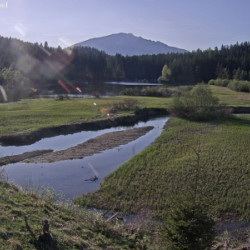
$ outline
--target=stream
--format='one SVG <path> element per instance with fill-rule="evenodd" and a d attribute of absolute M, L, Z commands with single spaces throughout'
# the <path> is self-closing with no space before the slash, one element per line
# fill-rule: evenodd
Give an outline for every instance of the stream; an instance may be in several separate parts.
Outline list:
<path fill-rule="evenodd" d="M 130 128 L 134 128 L 148 126 L 153 126 L 154 128 L 146 134 L 127 144 L 123 145 L 80 159 L 61 161 L 50 163 L 16 163 L 3 166 L 5 178 L 10 182 L 13 182 L 21 186 L 25 189 L 31 187 L 38 189 L 42 187 L 46 187 L 54 189 L 56 193 L 61 193 L 67 198 L 72 198 L 79 195 L 97 190 L 104 177 L 111 173 L 123 163 L 129 160 L 131 157 L 140 152 L 152 143 L 161 133 L 165 124 L 170 117 L 162 117 L 149 120 L 146 122 L 140 122 L 130 127 L 118 127 L 94 131 L 84 131 L 67 135 L 62 135 L 49 138 L 45 138 L 31 145 L 25 146 L 0 146 L 0 157 L 36 150 L 47 149 L 52 149 L 56 151 L 68 148 L 76 145 L 96 136 L 110 132 L 118 131 Z M 95 176 L 99 178 L 95 181 L 88 181 Z"/>

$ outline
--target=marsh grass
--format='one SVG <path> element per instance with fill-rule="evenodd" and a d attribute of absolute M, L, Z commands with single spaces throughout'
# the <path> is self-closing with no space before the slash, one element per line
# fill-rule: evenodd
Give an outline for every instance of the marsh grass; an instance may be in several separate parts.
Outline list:
<path fill-rule="evenodd" d="M 126 103 L 131 102 L 136 98 L 130 97 L 117 97 L 98 98 L 78 99 L 72 99 L 61 101 L 57 101 L 54 99 L 27 99 L 12 103 L 0 104 L 0 135 L 8 135 L 28 133 L 37 129 L 47 127 L 78 123 L 99 120 L 108 119 L 114 117 L 129 115 L 134 114 L 134 108 L 124 109 L 117 109 L 115 113 L 111 113 L 109 117 L 107 114 L 112 107 L 119 106 L 119 103 Z M 136 100 L 138 108 L 146 108 L 150 107 L 161 108 L 166 108 L 169 102 L 169 98 L 143 97 L 137 97 Z"/>
<path fill-rule="evenodd" d="M 138 213 L 142 208 L 146 208 L 151 211 L 154 217 L 165 218 L 174 202 L 180 202 L 184 199 L 192 199 L 193 186 L 196 181 L 199 189 L 196 196 L 204 206 L 207 206 L 208 213 L 215 218 L 222 219 L 228 214 L 233 219 L 250 219 L 249 208 L 249 198 L 248 189 L 249 185 L 250 159 L 249 149 L 250 143 L 250 121 L 248 117 L 239 116 L 225 121 L 215 122 L 207 122 L 199 123 L 175 118 L 168 121 L 162 134 L 153 144 L 124 164 L 106 178 L 97 192 L 76 198 L 75 202 L 83 206 L 93 206 L 106 209 L 118 208 L 125 213 Z M 199 151 L 199 158 L 200 166 L 197 170 L 197 151 Z"/>

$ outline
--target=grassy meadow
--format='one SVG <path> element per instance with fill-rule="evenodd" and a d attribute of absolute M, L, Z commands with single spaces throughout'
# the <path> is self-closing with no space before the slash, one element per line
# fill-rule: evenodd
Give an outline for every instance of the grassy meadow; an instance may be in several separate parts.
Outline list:
<path fill-rule="evenodd" d="M 230 89 L 226 87 L 217 86 L 213 85 L 211 85 L 209 86 L 212 91 L 213 95 L 219 98 L 220 102 L 221 102 L 228 106 L 237 107 L 250 107 L 250 93 L 242 92 L 238 92 Z"/>
<path fill-rule="evenodd" d="M 78 123 L 104 119 L 132 114 L 133 114 L 136 108 L 168 108 L 169 104 L 171 103 L 172 97 L 162 97 L 126 96 L 117 96 L 115 97 L 94 98 L 82 99 L 72 99 L 60 101 L 53 99 L 26 99 L 16 102 L 0 104 L 0 135 L 10 135 L 28 133 L 37 129 L 46 127 Z M 235 106 L 250 107 L 250 93 L 237 92 L 224 87 L 209 85 L 213 93 L 222 102 L 228 106 Z M 137 100 L 134 106 L 126 110 L 119 110 L 116 112 L 112 112 L 112 107 L 116 104 L 122 102 L 126 102 L 126 100 Z M 109 113 L 109 118 L 106 114 Z"/>
<path fill-rule="evenodd" d="M 244 115 L 238 115 L 226 120 L 210 122 L 193 122 L 177 118 L 171 118 L 166 124 L 162 133 L 154 143 L 106 177 L 98 191 L 75 198 L 75 203 L 81 206 L 98 208 L 119 211 L 126 214 L 144 214 L 148 217 L 164 219 L 173 204 L 194 199 L 206 207 L 210 215 L 217 220 L 242 220 L 249 221 L 250 217 L 249 181 L 250 177 L 250 116 Z M 13 185 L 0 180 L 0 249 L 42 249 L 143 249 L 150 245 L 148 235 L 139 230 L 132 232 L 127 225 L 105 221 L 96 214 L 83 212 L 76 207 L 66 203 L 60 206 L 56 205 L 53 192 L 46 191 L 44 195 L 39 195 L 35 192 L 25 192 Z M 0 135 L 11 135 L 28 133 L 39 128 L 106 119 L 133 114 L 137 108 L 168 108 L 172 98 L 142 97 L 117 96 L 113 97 L 82 99 L 72 99 L 60 101 L 53 99 L 27 99 L 17 102 L 0 104 Z M 237 92 L 224 87 L 210 86 L 214 94 L 227 106 L 250 107 L 250 94 Z M 53 238 L 50 246 L 38 241 L 43 219 L 49 219 Z M 121 108 L 123 103 L 129 103 L 128 98 L 133 105 L 126 109 Z M 157 242 L 157 236 L 149 229 L 150 238 L 155 237 Z"/>
<path fill-rule="evenodd" d="M 167 98 L 145 97 L 129 97 L 120 96 L 116 97 L 95 98 L 81 99 L 74 99 L 59 101 L 52 99 L 27 99 L 16 102 L 0 104 L 0 135 L 9 135 L 26 133 L 45 127 L 56 126 L 60 125 L 71 124 L 104 119 L 132 114 L 133 114 L 136 108 L 144 108 L 149 107 L 162 108 L 166 108 L 171 99 Z M 135 104 L 129 110 L 119 110 L 115 112 L 110 111 L 115 104 L 122 102 L 126 102 L 127 99 L 137 100 Z M 108 112 L 110 116 L 107 116 Z"/>
<path fill-rule="evenodd" d="M 169 208 L 176 202 L 181 202 L 185 200 L 195 199 L 208 207 L 208 211 L 214 218 L 221 219 L 226 217 L 250 220 L 249 206 L 250 202 L 249 196 L 250 160 L 249 148 L 250 144 L 250 116 L 238 116 L 229 120 L 217 122 L 207 122 L 199 123 L 176 118 L 172 118 L 168 121 L 162 134 L 152 145 L 122 165 L 115 171 L 105 178 L 98 191 L 76 198 L 76 203 L 85 206 L 93 206 L 104 209 L 110 209 L 119 208 L 124 214 L 137 213 L 145 209 L 151 212 L 152 216 L 163 218 L 167 215 Z"/>

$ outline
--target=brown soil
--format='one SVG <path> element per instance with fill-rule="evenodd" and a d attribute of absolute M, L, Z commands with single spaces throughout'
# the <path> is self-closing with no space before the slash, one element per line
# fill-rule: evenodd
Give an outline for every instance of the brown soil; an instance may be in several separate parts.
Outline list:
<path fill-rule="evenodd" d="M 22 161 L 26 159 L 31 158 L 38 156 L 40 156 L 47 153 L 52 152 L 52 150 L 36 150 L 38 151 L 27 152 L 23 153 L 23 154 L 7 156 L 0 158 L 0 166 L 1 166 L 5 165 Z"/>
<path fill-rule="evenodd" d="M 23 162 L 29 163 L 48 162 L 53 162 L 74 159 L 80 159 L 94 154 L 109 149 L 122 145 L 126 144 L 144 135 L 154 127 L 149 126 L 147 127 L 143 127 L 131 129 L 108 133 L 104 134 L 89 140 L 83 143 L 67 149 L 55 152 L 46 153 L 42 155 L 27 159 Z"/>

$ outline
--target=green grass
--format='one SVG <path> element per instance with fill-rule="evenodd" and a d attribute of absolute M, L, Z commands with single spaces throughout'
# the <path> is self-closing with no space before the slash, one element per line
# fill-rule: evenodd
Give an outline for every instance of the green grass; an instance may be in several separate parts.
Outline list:
<path fill-rule="evenodd" d="M 220 101 L 228 106 L 237 107 L 237 106 L 244 107 L 250 107 L 250 93 L 240 92 L 235 91 L 230 89 L 226 87 L 222 87 L 213 85 L 209 85 L 211 89 L 213 94 L 217 97 L 218 97 Z"/>
<path fill-rule="evenodd" d="M 62 206 L 54 205 L 51 193 L 47 192 L 43 197 L 38 199 L 34 193 L 25 193 L 13 185 L 0 181 L 0 249 L 80 249 L 137 249 L 143 249 L 144 241 L 138 232 L 134 234 L 126 232 L 125 225 L 110 222 L 106 222 L 96 214 L 84 212 L 77 208 L 70 206 L 67 208 Z M 48 218 L 50 225 L 50 230 L 53 240 L 48 243 L 44 243 L 38 240 L 42 227 L 42 221 Z"/>
<path fill-rule="evenodd" d="M 57 101 L 53 99 L 27 99 L 17 102 L 0 104 L 0 135 L 11 135 L 27 133 L 36 130 L 40 128 L 91 121 L 104 119 L 108 119 L 107 114 L 114 104 L 122 101 L 126 99 L 136 99 L 138 102 L 138 108 L 167 108 L 171 102 L 172 98 L 146 97 L 142 97 L 117 96 L 115 97 L 80 99 L 74 99 L 61 101 Z M 227 88 L 210 85 L 210 87 L 215 95 L 224 103 L 229 106 L 250 106 L 250 94 L 233 91 Z M 133 114 L 134 109 L 124 111 L 120 111 L 115 113 L 111 113 L 109 118 Z"/>
<path fill-rule="evenodd" d="M 27 99 L 11 103 L 0 104 L 0 135 L 9 135 L 26 133 L 45 127 L 84 122 L 96 120 L 107 119 L 107 115 L 113 104 L 121 101 L 125 99 L 136 99 L 138 102 L 138 108 L 144 108 L 149 107 L 162 108 L 167 106 L 170 100 L 166 98 L 144 97 L 126 97 L 121 96 L 121 97 L 96 98 L 86 99 L 74 99 L 61 101 L 57 101 L 53 99 Z M 131 114 L 133 115 L 134 109 L 112 113 L 111 112 L 109 118 Z"/>
<path fill-rule="evenodd" d="M 198 123 L 175 118 L 170 119 L 161 135 L 153 144 L 126 163 L 122 165 L 114 172 L 105 178 L 100 188 L 97 192 L 81 196 L 75 199 L 76 203 L 85 206 L 93 206 L 108 209 L 119 208 L 125 213 L 137 213 L 142 209 L 147 209 L 156 217 L 164 218 L 174 202 L 180 202 L 184 199 L 195 199 L 209 207 L 209 212 L 216 218 L 221 218 L 226 214 L 250 220 L 249 206 L 250 154 L 249 155 L 250 141 L 250 120 L 249 116 L 238 116 L 229 120 L 213 123 Z"/>

